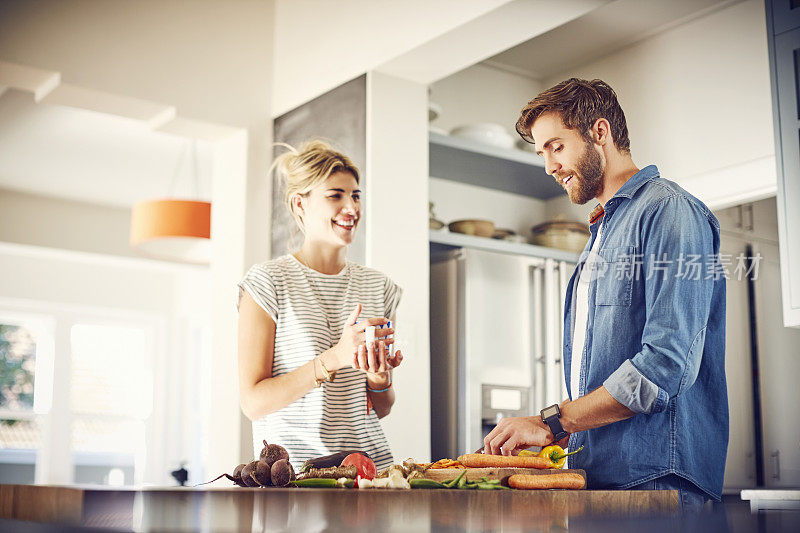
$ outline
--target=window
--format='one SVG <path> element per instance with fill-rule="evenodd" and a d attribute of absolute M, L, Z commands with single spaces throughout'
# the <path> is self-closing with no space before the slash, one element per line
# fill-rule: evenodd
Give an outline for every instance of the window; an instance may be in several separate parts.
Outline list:
<path fill-rule="evenodd" d="M 74 481 L 78 483 L 105 484 L 116 483 L 133 484 L 136 464 L 143 465 L 146 454 L 145 437 L 145 422 L 152 413 L 154 372 L 152 352 L 148 350 L 148 332 L 146 328 L 138 327 L 81 323 L 71 326 L 71 345 L 70 407 L 72 424 L 70 440 L 74 467 Z M 123 473 L 110 475 L 115 468 Z"/>
<path fill-rule="evenodd" d="M 0 309 L 0 483 L 28 484 L 33 482 L 126 485 L 142 483 L 148 458 L 148 434 L 153 431 L 154 407 L 154 381 L 160 370 L 156 366 L 158 318 L 133 313 L 59 309 L 48 315 L 33 315 L 10 306 Z"/>
<path fill-rule="evenodd" d="M 34 408 L 40 407 L 45 396 L 37 391 L 37 381 L 45 383 L 47 372 L 37 370 L 37 364 L 41 367 L 46 357 L 37 357 L 37 352 L 42 351 L 40 345 L 47 346 L 45 339 L 49 336 L 42 320 L 20 314 L 6 314 L 0 314 L 0 465 L 0 483 L 33 483 L 35 479 L 35 466 L 38 452 L 42 444 L 41 422 Z"/>

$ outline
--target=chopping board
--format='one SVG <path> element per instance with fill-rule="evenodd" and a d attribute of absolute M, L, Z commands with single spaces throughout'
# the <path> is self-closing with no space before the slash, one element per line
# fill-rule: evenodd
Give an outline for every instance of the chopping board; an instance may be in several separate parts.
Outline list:
<path fill-rule="evenodd" d="M 448 481 L 457 477 L 465 470 L 467 471 L 465 476 L 468 481 L 478 481 L 485 477 L 490 480 L 498 479 L 502 480 L 512 475 L 520 474 L 535 475 L 545 475 L 559 473 L 576 473 L 582 476 L 586 481 L 586 472 L 581 469 L 544 469 L 522 468 L 474 468 L 458 469 L 454 468 L 442 469 L 429 469 L 424 474 L 425 478 L 434 480 L 440 482 Z"/>

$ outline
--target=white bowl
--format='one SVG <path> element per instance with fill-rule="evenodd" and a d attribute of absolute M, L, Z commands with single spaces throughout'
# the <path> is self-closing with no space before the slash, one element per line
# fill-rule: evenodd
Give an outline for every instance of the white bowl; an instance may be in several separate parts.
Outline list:
<path fill-rule="evenodd" d="M 509 134 L 504 127 L 498 124 L 486 123 L 480 123 L 468 125 L 460 126 L 451 130 L 450 134 L 455 137 L 468 139 L 494 146 L 510 149 L 514 148 L 514 137 Z"/>

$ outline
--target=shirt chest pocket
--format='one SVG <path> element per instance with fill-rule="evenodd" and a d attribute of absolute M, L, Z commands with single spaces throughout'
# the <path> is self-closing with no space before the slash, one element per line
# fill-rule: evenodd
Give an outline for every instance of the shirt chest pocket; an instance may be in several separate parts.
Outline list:
<path fill-rule="evenodd" d="M 635 246 L 622 246 L 624 247 L 608 248 L 602 251 L 597 263 L 596 288 L 595 302 L 597 306 L 631 306 L 633 283 L 637 276 Z"/>

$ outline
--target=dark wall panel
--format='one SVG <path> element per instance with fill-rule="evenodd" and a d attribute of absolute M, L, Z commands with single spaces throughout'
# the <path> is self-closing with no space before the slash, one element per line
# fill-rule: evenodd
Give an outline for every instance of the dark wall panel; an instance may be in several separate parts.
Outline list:
<path fill-rule="evenodd" d="M 328 141 L 337 149 L 349 156 L 361 173 L 362 198 L 366 198 L 367 177 L 365 172 L 366 154 L 366 75 L 362 75 L 279 117 L 274 122 L 274 141 L 286 143 L 296 147 L 307 139 L 318 138 Z M 284 188 L 279 175 L 273 175 L 272 222 L 271 254 L 273 258 L 297 250 L 302 243 L 302 235 L 284 204 Z M 365 263 L 365 243 L 363 218 L 355 238 L 348 251 L 348 259 L 361 264 Z M 282 147 L 275 147 L 275 156 L 287 150 Z"/>

